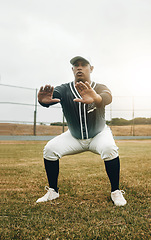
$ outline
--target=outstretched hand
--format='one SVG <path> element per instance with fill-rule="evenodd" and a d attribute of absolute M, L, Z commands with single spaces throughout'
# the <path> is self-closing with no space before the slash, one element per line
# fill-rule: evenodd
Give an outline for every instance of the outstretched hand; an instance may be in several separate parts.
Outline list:
<path fill-rule="evenodd" d="M 73 100 L 76 102 L 81 102 L 86 104 L 90 104 L 94 102 L 96 105 L 100 105 L 102 101 L 102 100 L 101 96 L 96 93 L 91 87 L 89 83 L 87 82 L 84 83 L 80 81 L 81 82 L 77 82 L 75 85 L 76 88 L 82 98 L 83 99 L 77 98 Z"/>
<path fill-rule="evenodd" d="M 60 99 L 53 99 L 53 95 L 54 87 L 53 87 L 49 85 L 45 85 L 45 87 L 42 86 L 39 91 L 38 94 L 38 101 L 41 103 L 48 104 L 60 102 Z"/>

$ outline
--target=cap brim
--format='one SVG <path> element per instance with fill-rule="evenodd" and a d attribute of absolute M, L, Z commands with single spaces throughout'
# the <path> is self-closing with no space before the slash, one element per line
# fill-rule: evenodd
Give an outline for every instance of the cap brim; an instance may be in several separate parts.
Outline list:
<path fill-rule="evenodd" d="M 79 60 L 82 60 L 88 63 L 89 65 L 90 63 L 90 61 L 85 58 L 80 56 L 77 56 L 73 58 L 70 60 L 70 62 L 73 66 L 75 62 Z"/>

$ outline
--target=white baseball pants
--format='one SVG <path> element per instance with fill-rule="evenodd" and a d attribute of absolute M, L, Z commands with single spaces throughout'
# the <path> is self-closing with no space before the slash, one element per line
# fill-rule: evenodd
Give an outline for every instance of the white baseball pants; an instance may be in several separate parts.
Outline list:
<path fill-rule="evenodd" d="M 117 157 L 118 157 L 118 148 L 115 143 L 112 133 L 110 129 L 106 124 L 103 130 L 103 131 L 98 134 L 93 138 L 81 140 L 82 139 L 77 139 L 72 136 L 69 130 L 54 138 L 48 142 L 44 148 L 44 158 L 48 160 L 55 161 L 66 155 L 69 155 L 78 153 L 86 151 L 90 151 L 100 155 L 101 157 L 104 161 L 111 160 Z"/>

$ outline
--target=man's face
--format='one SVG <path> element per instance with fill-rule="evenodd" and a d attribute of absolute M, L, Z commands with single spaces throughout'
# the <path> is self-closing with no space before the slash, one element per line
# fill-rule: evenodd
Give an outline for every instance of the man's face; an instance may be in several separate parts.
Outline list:
<path fill-rule="evenodd" d="M 90 83 L 91 82 L 90 77 L 91 72 L 93 71 L 93 67 L 85 61 L 81 60 L 77 60 L 74 64 L 72 68 L 75 78 L 75 82 L 80 82 L 78 81 L 86 82 L 86 81 Z"/>

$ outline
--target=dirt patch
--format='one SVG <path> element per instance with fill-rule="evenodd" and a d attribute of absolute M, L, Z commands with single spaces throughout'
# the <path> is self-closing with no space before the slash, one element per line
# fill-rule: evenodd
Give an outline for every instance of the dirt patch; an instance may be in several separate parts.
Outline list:
<path fill-rule="evenodd" d="M 151 125 L 136 125 L 132 126 L 128 125 L 130 126 L 110 126 L 114 136 L 151 136 Z"/>
<path fill-rule="evenodd" d="M 4 123 L 0 123 L 0 135 L 7 135 L 11 136 L 16 135 L 26 135 L 26 136 L 30 135 L 34 135 L 34 127 L 33 125 L 25 124 L 20 124 Z M 63 131 L 63 130 L 62 126 L 55 126 L 41 125 L 37 125 L 36 128 L 36 135 L 40 136 L 42 135 L 44 136 L 49 135 L 53 136 L 61 134 Z M 67 127 L 65 127 L 65 132 L 67 129 Z"/>
<path fill-rule="evenodd" d="M 131 135 L 138 136 L 151 136 L 151 125 L 137 125 L 133 126 L 110 126 L 114 136 L 133 136 Z M 34 129 L 33 125 L 23 124 L 2 123 L 0 123 L 0 124 L 0 135 L 25 135 L 23 136 L 33 135 L 34 131 Z M 63 131 L 63 127 L 61 126 L 55 126 L 41 125 L 37 125 L 36 128 L 36 135 L 39 136 L 46 136 L 48 135 L 53 136 L 61 134 Z M 69 128 L 65 127 L 64 130 L 65 131 Z"/>

